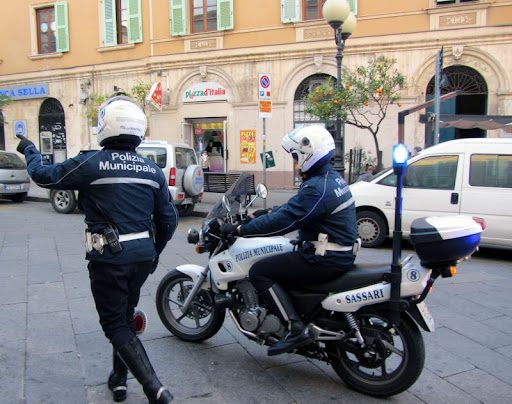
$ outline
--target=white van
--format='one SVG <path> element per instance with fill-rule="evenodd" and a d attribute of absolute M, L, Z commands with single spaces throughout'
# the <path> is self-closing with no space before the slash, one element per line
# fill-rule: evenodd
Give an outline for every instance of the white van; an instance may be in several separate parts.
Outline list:
<path fill-rule="evenodd" d="M 411 223 L 416 218 L 435 215 L 464 214 L 483 218 L 486 223 L 486 229 L 482 234 L 481 245 L 512 248 L 512 138 L 475 138 L 449 141 L 427 148 L 409 160 L 403 191 L 402 228 L 404 237 L 408 237 Z M 391 168 L 376 175 L 368 182 L 355 182 L 350 187 L 356 203 L 358 232 L 365 247 L 377 247 L 393 232 L 396 188 L 396 178 Z"/>

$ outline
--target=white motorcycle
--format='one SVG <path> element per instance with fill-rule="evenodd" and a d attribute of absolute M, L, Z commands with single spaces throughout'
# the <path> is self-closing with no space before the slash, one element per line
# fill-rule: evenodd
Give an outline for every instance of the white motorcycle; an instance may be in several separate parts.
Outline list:
<path fill-rule="evenodd" d="M 352 388 L 365 394 L 380 397 L 392 396 L 409 388 L 419 377 L 424 365 L 425 351 L 420 326 L 426 331 L 433 331 L 434 323 L 424 301 L 436 277 L 452 277 L 458 262 L 472 254 L 479 245 L 481 226 L 470 218 L 456 217 L 445 218 L 441 221 L 434 217 L 419 220 L 412 224 L 411 235 L 422 265 L 414 264 L 411 255 L 401 262 L 401 279 L 397 304 L 393 306 L 391 266 L 359 264 L 332 282 L 303 286 L 302 290 L 288 290 L 298 312 L 314 337 L 315 342 L 293 352 L 329 363 L 344 382 Z M 278 315 L 269 311 L 248 278 L 248 272 L 254 263 L 266 257 L 290 251 L 296 246 L 286 237 L 246 238 L 222 235 L 219 227 L 224 223 L 238 223 L 247 220 L 247 209 L 255 201 L 249 197 L 253 176 L 242 174 L 237 181 L 217 203 L 207 217 L 200 231 L 189 229 L 188 242 L 196 245 L 196 253 L 210 253 L 207 267 L 191 264 L 181 265 L 167 274 L 159 284 L 156 302 L 159 315 L 163 323 L 172 334 L 185 341 L 201 342 L 215 335 L 224 323 L 226 309 L 239 331 L 258 344 L 271 345 L 285 335 L 286 327 Z M 257 196 L 266 197 L 266 188 L 259 184 L 256 188 Z"/>

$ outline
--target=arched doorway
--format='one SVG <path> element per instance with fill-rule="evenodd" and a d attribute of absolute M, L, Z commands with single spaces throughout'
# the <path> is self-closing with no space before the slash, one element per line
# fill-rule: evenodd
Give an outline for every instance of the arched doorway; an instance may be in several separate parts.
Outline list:
<path fill-rule="evenodd" d="M 67 141 L 64 110 L 60 102 L 53 98 L 48 98 L 41 104 L 39 115 L 39 127 L 40 147 L 41 153 L 45 161 L 50 164 L 62 162 L 67 158 Z"/>
<path fill-rule="evenodd" d="M 471 67 L 460 65 L 456 65 L 447 67 L 443 69 L 443 78 L 441 88 L 441 94 L 446 94 L 456 90 L 461 90 L 462 94 L 452 99 L 441 102 L 440 114 L 475 115 L 485 115 L 487 112 L 488 90 L 487 84 L 481 74 Z M 440 131 L 440 142 L 456 139 L 486 137 L 486 131 L 477 128 L 473 129 L 441 128 Z M 425 128 L 425 145 L 429 146 L 433 144 L 433 124 L 427 124 Z M 435 86 L 435 77 L 432 78 L 426 88 L 426 101 L 430 100 L 434 98 Z M 427 109 L 428 113 L 434 113 L 434 106 Z"/>
<path fill-rule="evenodd" d="M 335 122 L 323 122 L 317 116 L 310 115 L 305 112 L 305 102 L 302 100 L 316 87 L 327 82 L 330 79 L 335 81 L 336 80 L 333 76 L 326 74 L 315 74 L 308 77 L 301 82 L 297 88 L 294 95 L 293 112 L 294 128 L 315 124 L 323 124 L 330 133 L 335 136 Z M 298 175 L 298 171 L 294 166 L 294 185 L 299 187 L 301 180 Z"/>
<path fill-rule="evenodd" d="M 0 109 L 0 150 L 6 150 L 5 147 L 5 136 L 4 121 L 4 117 L 2 112 Z"/>

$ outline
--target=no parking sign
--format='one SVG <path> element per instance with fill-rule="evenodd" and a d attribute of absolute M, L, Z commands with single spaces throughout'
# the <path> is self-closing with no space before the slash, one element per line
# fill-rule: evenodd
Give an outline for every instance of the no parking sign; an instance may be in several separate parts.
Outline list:
<path fill-rule="evenodd" d="M 271 75 L 268 73 L 259 73 L 258 80 L 259 85 L 258 96 L 259 100 L 271 100 Z"/>
<path fill-rule="evenodd" d="M 272 89 L 271 80 L 271 75 L 268 73 L 259 73 L 258 78 L 258 83 L 259 113 L 260 118 L 268 118 L 272 117 L 272 106 L 271 87 Z"/>

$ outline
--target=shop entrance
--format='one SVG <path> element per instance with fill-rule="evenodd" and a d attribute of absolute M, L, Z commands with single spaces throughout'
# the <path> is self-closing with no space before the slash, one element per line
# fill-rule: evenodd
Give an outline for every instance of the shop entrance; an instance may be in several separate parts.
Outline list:
<path fill-rule="evenodd" d="M 191 135 L 190 143 L 200 159 L 203 169 L 207 172 L 212 172 L 223 173 L 227 172 L 227 160 L 228 158 L 226 136 L 226 120 L 223 116 L 219 118 L 209 118 L 187 119 L 185 124 L 190 127 Z"/>

